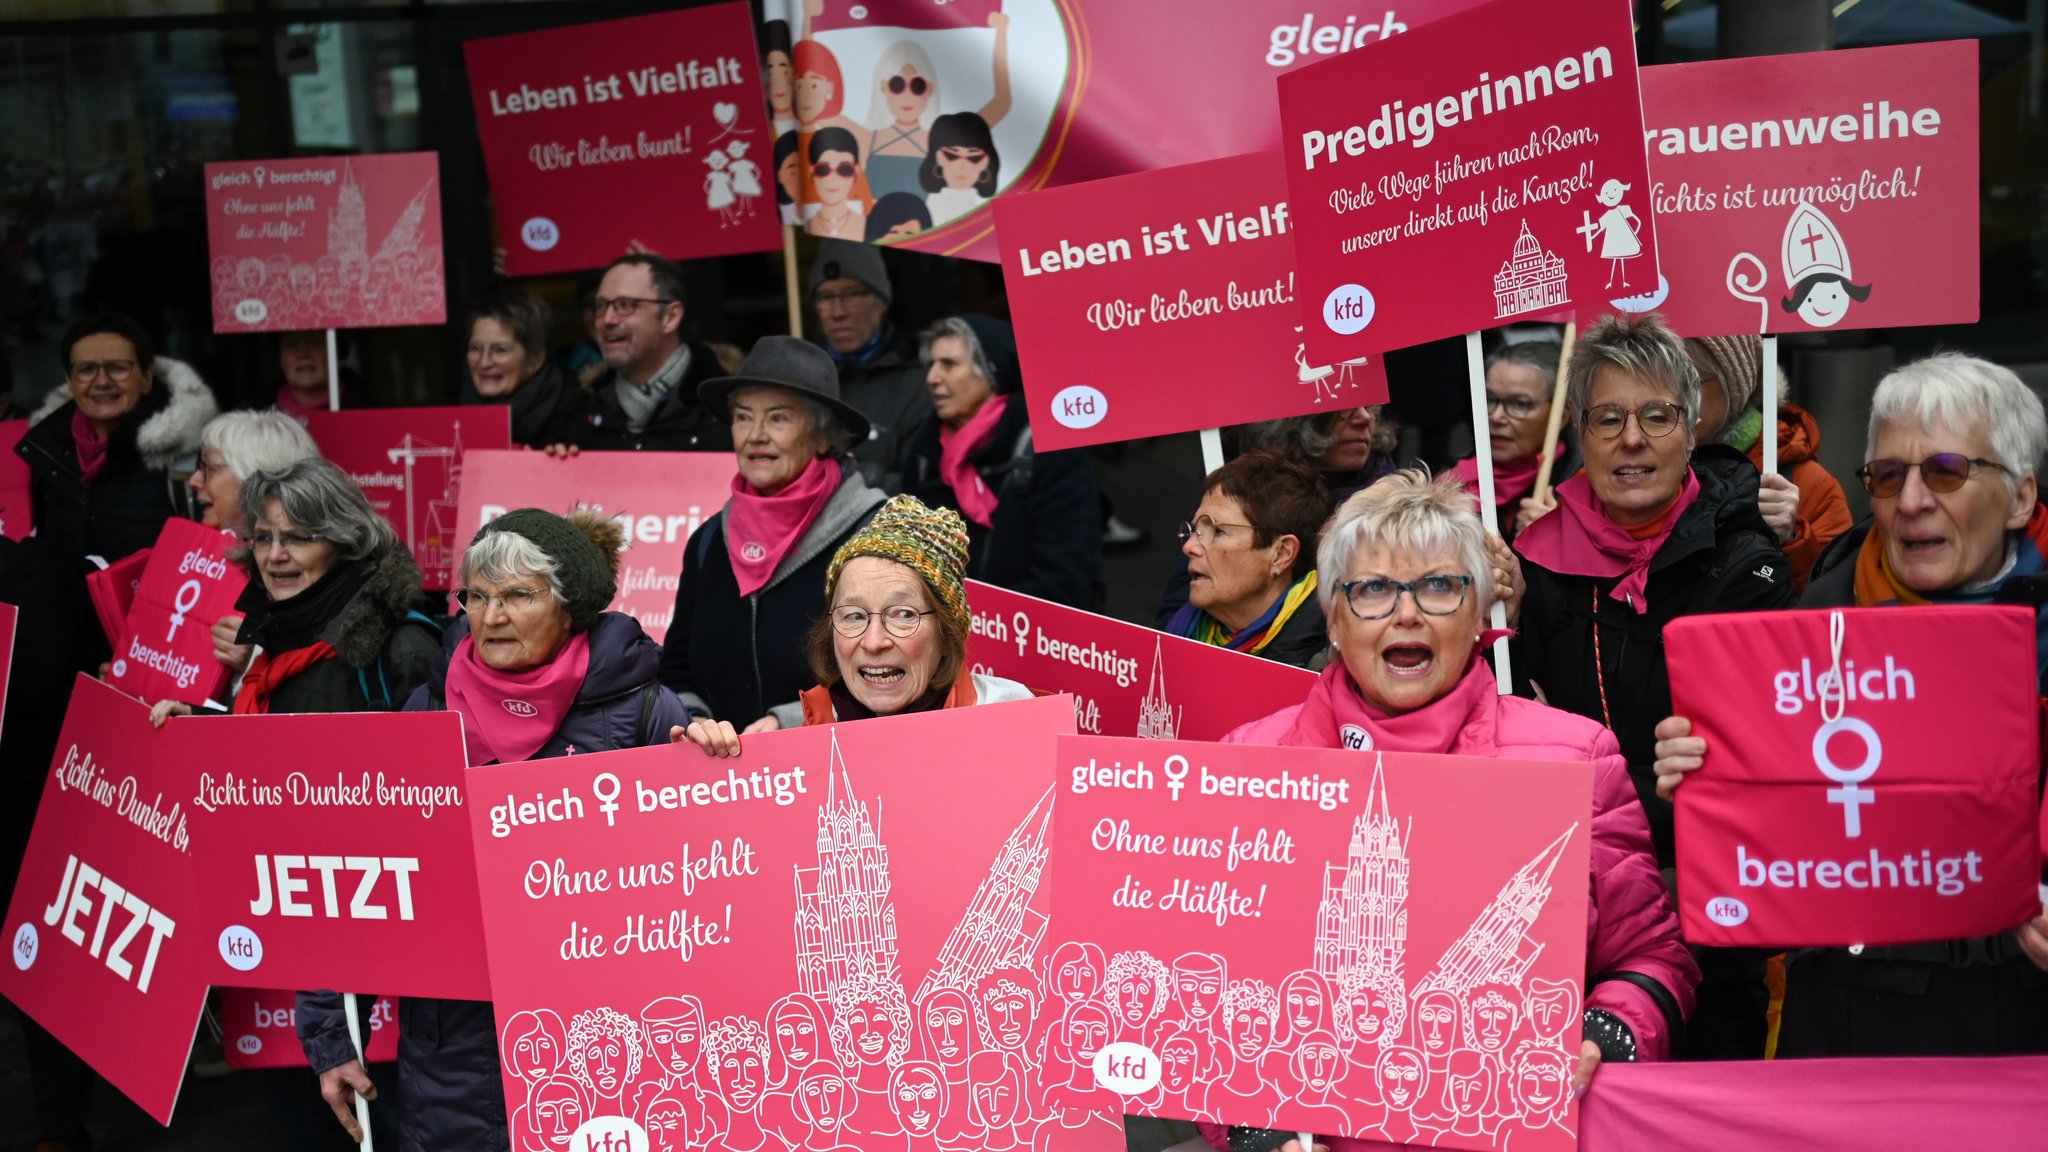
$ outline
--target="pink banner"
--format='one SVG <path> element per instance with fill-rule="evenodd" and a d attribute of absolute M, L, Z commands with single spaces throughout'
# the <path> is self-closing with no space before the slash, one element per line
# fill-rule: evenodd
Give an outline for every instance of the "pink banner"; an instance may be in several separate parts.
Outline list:
<path fill-rule="evenodd" d="M 295 1030 L 296 992 L 230 987 L 219 990 L 219 1012 L 227 1065 L 239 1069 L 274 1068 L 305 1068 L 308 1062 Z M 378 996 L 366 1009 L 368 1063 L 391 1062 L 397 1059 L 397 1036 L 396 999 Z"/>
<path fill-rule="evenodd" d="M 1037 691 L 1070 693 L 1074 696 L 1079 730 L 1087 734 L 1161 739 L 1216 740 L 1242 724 L 1304 701 L 1316 676 L 1307 670 L 1242 654 L 972 581 L 967 586 L 973 626 L 967 654 L 974 669 L 1017 681 Z"/>
<path fill-rule="evenodd" d="M 730 3 L 470 42 L 463 46 L 507 272 L 517 277 L 601 266 L 636 242 L 675 260 L 774 250 L 781 243 L 774 198 L 774 141 L 758 100 L 760 74 L 749 7 Z"/>
<path fill-rule="evenodd" d="M 1035 440 L 1047 449 L 1067 448 L 1330 409 L 1382 403 L 1388 398 L 1383 366 L 1376 356 L 1336 365 L 1312 365 L 1306 358 L 1294 298 L 1293 246 L 1283 164 L 1278 152 L 1265 152 L 998 199 L 996 209 Z M 1205 350 L 1192 365 L 1185 355 L 1192 346 Z"/>
<path fill-rule="evenodd" d="M 89 677 L 78 676 L 5 924 L 10 963 L 0 964 L 0 991 L 160 1123 L 170 1123 L 205 995 L 207 958 L 214 947 L 194 923 L 200 899 L 195 883 L 190 830 L 180 797 L 163 787 L 148 707 Z"/>
<path fill-rule="evenodd" d="M 1078 1113 L 1050 1118 L 1031 1089 L 1043 993 L 1039 985 L 1055 738 L 1073 729 L 1070 701 L 1045 699 L 747 736 L 740 760 L 711 760 L 693 747 L 663 747 L 471 770 L 468 785 L 514 1148 L 525 1150 L 572 1147 L 900 1149 L 1123 1149 L 1116 1118 Z"/>
<path fill-rule="evenodd" d="M 458 522 L 464 542 L 487 522 L 516 508 L 538 507 L 559 513 L 587 506 L 612 516 L 626 536 L 618 592 L 610 609 L 631 614 L 658 643 L 671 619 L 687 541 L 703 520 L 717 513 L 728 498 L 735 465 L 731 453 L 585 453 L 564 460 L 528 451 L 488 451 L 467 454 Z"/>
<path fill-rule="evenodd" d="M 510 409 L 501 405 L 484 406 L 369 409 L 311 413 L 305 424 L 323 456 L 345 470 L 380 514 L 393 524 L 401 540 L 410 546 L 429 590 L 450 589 L 456 566 L 473 533 L 463 533 L 456 522 L 465 455 L 470 450 L 508 449 L 510 445 Z"/>
<path fill-rule="evenodd" d="M 127 617 L 153 550 L 145 548 L 104 568 L 88 573 L 85 578 L 89 596 L 93 604 L 98 621 L 111 646 L 120 647 L 124 638 Z"/>
<path fill-rule="evenodd" d="M 1169 1117 L 1474 1149 L 1573 1148 L 1576 1117 L 1568 1078 L 1577 1061 L 1585 956 L 1591 766 L 1348 751 L 1064 737 L 1059 743 L 1060 815 L 1053 832 L 1055 924 L 1046 972 L 1057 996 L 1043 1067 L 1050 1100 Z"/>
<path fill-rule="evenodd" d="M 27 420 L 0 421 L 0 536 L 16 540 L 25 539 L 34 527 L 30 469 L 13 450 L 30 426 Z"/>
<path fill-rule="evenodd" d="M 1497 3 L 1442 19 L 1361 53 L 1294 73 L 1278 82 L 1290 200 L 1296 210 L 1297 301 L 1311 363 L 1330 363 L 1645 290 L 1658 282 L 1630 7 L 1612 0 L 1555 0 L 1547 4 Z"/>
<path fill-rule="evenodd" d="M 226 556 L 235 541 L 231 535 L 189 520 L 167 520 L 150 554 L 125 617 L 123 631 L 114 648 L 107 682 L 129 694 L 150 703 L 168 699 L 196 705 L 221 696 L 232 670 L 215 658 L 212 624 L 231 612 L 247 584 L 246 574 Z"/>
<path fill-rule="evenodd" d="M 1678 330 L 1689 333 L 1788 332 L 1976 322 L 1979 312 L 1978 48 L 1973 40 L 1655 66 L 1641 73 L 1661 277 L 1611 307 L 1662 311 Z M 1605 299 L 1578 300 L 1584 316 L 1611 310 Z"/>
<path fill-rule="evenodd" d="M 422 152 L 206 164 L 205 191 L 213 296 L 213 328 L 218 333 L 437 324 L 446 319 L 437 154 Z"/>
<path fill-rule="evenodd" d="M 1664 632 L 1675 713 L 1689 718 L 1710 749 L 1705 765 L 1688 779 L 1676 798 L 1679 906 L 1687 940 L 1712 945 L 1836 946 L 1946 939 L 2004 932 L 2040 913 L 2036 783 L 2040 757 L 2033 612 L 2021 607 L 1927 606 L 1908 611 L 1878 608 L 1701 616 L 1675 622 Z"/>

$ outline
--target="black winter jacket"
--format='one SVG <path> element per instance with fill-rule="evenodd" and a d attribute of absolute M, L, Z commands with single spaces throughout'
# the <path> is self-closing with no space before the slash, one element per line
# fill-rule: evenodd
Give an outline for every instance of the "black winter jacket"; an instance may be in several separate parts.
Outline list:
<path fill-rule="evenodd" d="M 853 455 L 869 485 L 889 494 L 900 490 L 900 465 L 907 444 L 919 436 L 933 420 L 933 408 L 925 382 L 926 372 L 913 341 L 893 328 L 883 330 L 876 352 L 862 360 L 836 358 L 842 399 L 868 418 L 872 427 L 868 439 L 854 447 Z"/>
<path fill-rule="evenodd" d="M 482 396 L 467 386 L 463 392 L 464 403 L 477 405 L 504 404 L 510 407 L 511 439 L 513 443 L 538 450 L 557 444 L 577 445 L 583 432 L 586 397 L 576 378 L 557 360 L 550 357 L 534 375 L 522 382 L 509 398 L 494 399 Z"/>
<path fill-rule="evenodd" d="M 666 395 L 643 431 L 635 433 L 616 395 L 617 373 L 608 371 L 598 377 L 584 393 L 583 422 L 575 442 L 585 450 L 732 451 L 729 424 L 705 409 L 697 397 L 700 383 L 726 374 L 712 349 L 699 343 L 689 342 L 690 359 L 682 378 Z"/>

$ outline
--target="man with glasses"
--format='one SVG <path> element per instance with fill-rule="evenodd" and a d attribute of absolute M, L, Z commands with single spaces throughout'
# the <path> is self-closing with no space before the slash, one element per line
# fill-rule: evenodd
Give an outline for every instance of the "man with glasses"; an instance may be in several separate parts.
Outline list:
<path fill-rule="evenodd" d="M 593 382 L 578 447 L 593 450 L 658 450 L 731 451 L 730 429 L 703 408 L 697 397 L 698 384 L 724 372 L 710 348 L 684 339 L 685 291 L 681 270 L 671 262 L 653 254 L 636 253 L 618 257 L 607 267 L 590 304 L 590 319 L 607 371 Z"/>
<path fill-rule="evenodd" d="M 931 418 L 932 409 L 924 386 L 924 373 L 914 343 L 888 320 L 893 286 L 878 250 L 864 243 L 827 239 L 821 243 L 808 277 L 808 290 L 826 349 L 839 369 L 840 396 L 869 419 L 872 431 L 867 441 L 855 447 L 854 456 L 867 482 L 888 492 L 900 491 L 900 459 L 904 446 Z"/>

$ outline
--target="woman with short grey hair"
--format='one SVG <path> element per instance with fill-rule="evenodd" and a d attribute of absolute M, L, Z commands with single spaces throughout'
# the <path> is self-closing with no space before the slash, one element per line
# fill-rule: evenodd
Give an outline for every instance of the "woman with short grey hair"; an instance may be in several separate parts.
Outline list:
<path fill-rule="evenodd" d="M 243 521 L 239 496 L 244 483 L 259 471 L 279 471 L 300 460 L 319 457 L 319 450 L 300 422 L 274 408 L 263 412 L 235 411 L 216 416 L 201 431 L 197 467 L 187 481 L 207 525 L 233 530 Z"/>

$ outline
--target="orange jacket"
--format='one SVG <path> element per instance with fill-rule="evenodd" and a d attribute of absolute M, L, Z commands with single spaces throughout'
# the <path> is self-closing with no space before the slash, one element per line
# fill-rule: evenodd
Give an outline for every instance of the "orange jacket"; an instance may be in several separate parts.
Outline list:
<path fill-rule="evenodd" d="M 1854 526 L 1841 484 L 1814 459 L 1820 443 L 1819 427 L 1811 414 L 1794 404 L 1782 403 L 1778 423 L 1780 471 L 1792 481 L 1801 493 L 1793 538 L 1782 545 L 1792 566 L 1795 592 L 1802 592 L 1812 567 L 1826 546 Z M 1749 449 L 1749 460 L 1761 471 L 1762 467 L 1762 439 Z"/>

